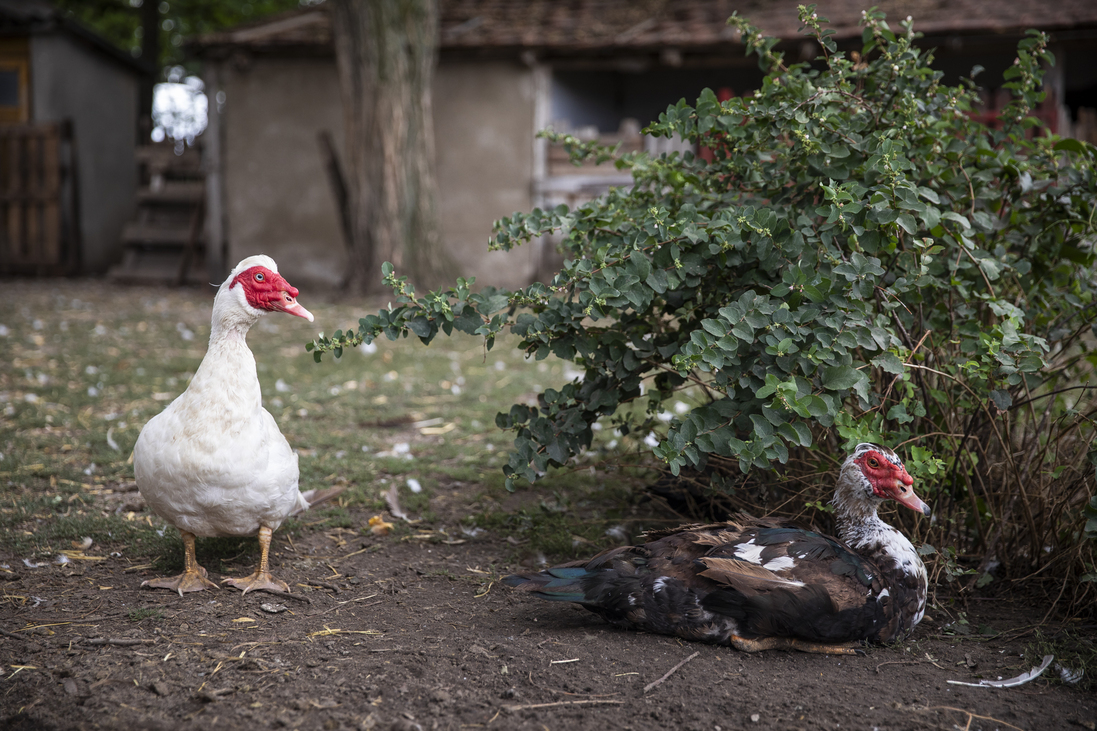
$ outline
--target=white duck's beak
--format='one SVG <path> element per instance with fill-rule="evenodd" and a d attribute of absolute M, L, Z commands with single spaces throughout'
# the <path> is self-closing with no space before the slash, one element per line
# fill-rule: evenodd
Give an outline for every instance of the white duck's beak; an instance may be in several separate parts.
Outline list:
<path fill-rule="evenodd" d="M 314 322 L 314 316 L 305 308 L 299 304 L 296 300 L 291 298 L 291 302 L 285 306 L 283 310 L 289 314 L 304 318 L 310 322 Z"/>
<path fill-rule="evenodd" d="M 274 302 L 274 308 L 292 315 L 304 318 L 310 322 L 314 322 L 314 316 L 305 308 L 298 303 L 295 296 L 288 291 L 282 290 L 280 299 Z"/>

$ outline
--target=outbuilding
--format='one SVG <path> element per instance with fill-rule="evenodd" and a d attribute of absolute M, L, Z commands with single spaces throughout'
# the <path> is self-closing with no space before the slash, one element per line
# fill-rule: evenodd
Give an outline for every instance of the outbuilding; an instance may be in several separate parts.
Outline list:
<path fill-rule="evenodd" d="M 433 96 L 442 236 L 462 276 L 476 275 L 479 283 L 515 287 L 548 275 L 553 265 L 552 243 L 544 240 L 508 253 L 487 251 L 493 221 L 510 213 L 563 202 L 573 204 L 630 180 L 615 168 L 572 167 L 561 150 L 551 148 L 535 134 L 546 127 L 656 153 L 682 145 L 643 137 L 639 130 L 681 97 L 692 103 L 706 86 L 722 97 L 750 92 L 762 81 L 756 58 L 747 56 L 737 33 L 725 21 L 735 11 L 780 41 L 788 62 L 812 61 L 821 51 L 814 41 L 801 35 L 795 0 L 759 3 L 745 0 L 440 0 L 440 51 Z M 190 47 L 205 63 L 204 77 L 211 100 L 209 128 L 205 134 L 208 256 L 212 273 L 255 251 L 271 254 L 300 281 L 339 285 L 346 259 L 336 205 L 328 183 L 323 137 L 333 141 L 337 156 L 343 142 L 343 115 L 327 8 L 322 3 L 250 25 L 195 38 Z M 1012 62 L 1026 28 L 1050 30 L 1059 62 L 1047 77 L 1048 100 L 1039 112 L 1059 134 L 1097 135 L 1088 125 L 1097 98 L 1097 2 L 1067 0 L 1048 6 L 1013 0 L 957 0 L 945 4 L 892 0 L 879 4 L 895 27 L 910 14 L 952 84 L 978 64 L 985 67 L 986 115 L 991 121 L 1003 102 L 1002 73 Z M 834 0 L 820 7 L 843 50 L 860 49 L 862 0 Z"/>
<path fill-rule="evenodd" d="M 67 19 L 49 4 L 35 0 L 0 0 L 0 273 L 39 274 L 102 273 L 119 256 L 121 229 L 134 213 L 137 184 L 136 163 L 138 86 L 149 70 L 95 34 Z"/>

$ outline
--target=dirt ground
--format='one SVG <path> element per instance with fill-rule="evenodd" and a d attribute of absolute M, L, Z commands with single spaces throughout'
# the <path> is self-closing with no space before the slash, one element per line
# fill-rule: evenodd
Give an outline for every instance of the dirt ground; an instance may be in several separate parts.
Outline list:
<path fill-rule="evenodd" d="M 345 534 L 303 531 L 291 540 L 276 534 L 272 570 L 294 588 L 290 596 L 226 589 L 185 595 L 139 587 L 153 569 L 121 556 L 31 567 L 17 556 L 0 555 L 0 663 L 0 728 L 11 729 L 600 729 L 1015 729 L 1095 728 L 1097 698 L 1077 688 L 1043 678 L 1008 690 L 951 685 L 945 681 L 1017 676 L 1040 661 L 1022 656 L 1026 635 L 1042 617 L 1041 609 L 999 600 L 973 600 L 966 610 L 970 626 L 997 631 L 993 638 L 953 636 L 946 631 L 947 616 L 932 612 L 909 642 L 851 658 L 775 652 L 750 655 L 725 648 L 615 629 L 578 607 L 538 601 L 500 586 L 490 567 L 504 565 L 508 545 L 493 538 L 450 544 L 361 536 L 348 530 Z M 235 576 L 250 572 L 253 567 L 243 560 L 228 566 Z"/>

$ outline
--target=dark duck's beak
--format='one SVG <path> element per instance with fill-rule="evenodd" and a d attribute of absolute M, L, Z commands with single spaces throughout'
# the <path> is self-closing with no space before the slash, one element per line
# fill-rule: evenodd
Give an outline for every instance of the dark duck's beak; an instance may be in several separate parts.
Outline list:
<path fill-rule="evenodd" d="M 912 487 L 914 481 L 905 468 L 900 466 L 896 470 L 896 475 L 885 488 L 892 499 L 909 508 L 920 512 L 927 517 L 931 515 L 931 508 L 914 494 Z"/>

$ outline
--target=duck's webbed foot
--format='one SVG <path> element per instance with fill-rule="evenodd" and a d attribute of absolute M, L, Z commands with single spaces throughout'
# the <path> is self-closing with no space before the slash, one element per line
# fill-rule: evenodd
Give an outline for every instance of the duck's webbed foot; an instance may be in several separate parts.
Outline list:
<path fill-rule="evenodd" d="M 254 573 L 247 577 L 239 579 L 231 578 L 225 579 L 221 582 L 240 589 L 245 593 L 255 590 L 264 590 L 279 593 L 291 593 L 288 585 L 284 582 L 273 577 L 269 570 L 268 558 L 272 536 L 272 529 L 266 526 L 262 526 L 259 531 L 259 538 L 261 550 L 261 556 L 260 565 Z"/>
<path fill-rule="evenodd" d="M 257 571 L 247 577 L 238 579 L 234 578 L 229 578 L 222 580 L 222 583 L 241 589 L 244 593 L 255 590 L 263 590 L 280 593 L 290 593 L 290 589 L 286 583 L 273 577 L 269 571 L 263 572 Z"/>
<path fill-rule="evenodd" d="M 141 586 L 148 586 L 152 588 L 165 588 L 178 592 L 181 597 L 186 592 L 202 591 L 208 588 L 219 589 L 218 585 L 207 578 L 207 570 L 197 563 L 195 556 L 195 535 L 185 531 L 180 531 L 184 544 L 184 558 L 185 568 L 183 573 L 174 577 L 165 577 L 143 581 Z"/>
<path fill-rule="evenodd" d="M 152 588 L 164 588 L 177 591 L 181 597 L 184 592 L 191 592 L 200 591 L 210 588 L 217 589 L 221 587 L 208 579 L 206 570 L 200 566 L 197 571 L 185 571 L 176 577 L 166 577 L 143 581 L 141 586 L 148 586 Z"/>

